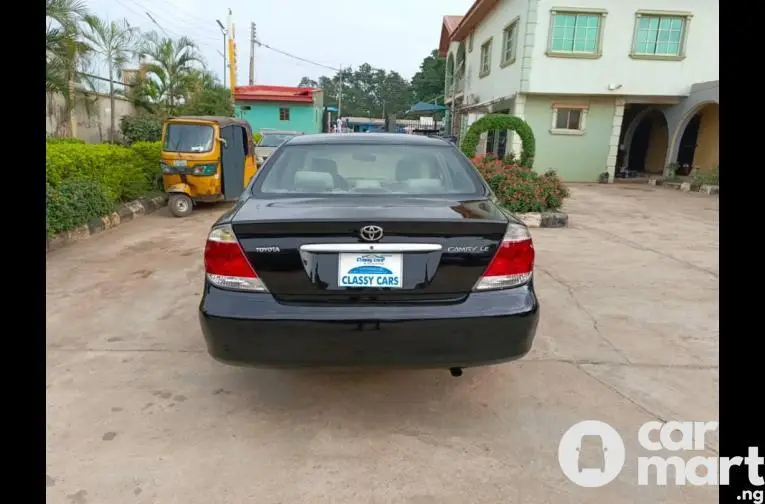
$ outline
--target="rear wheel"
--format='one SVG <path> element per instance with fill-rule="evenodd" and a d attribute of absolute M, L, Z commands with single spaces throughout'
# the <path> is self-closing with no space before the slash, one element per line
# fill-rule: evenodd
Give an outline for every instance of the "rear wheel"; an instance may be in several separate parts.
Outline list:
<path fill-rule="evenodd" d="M 173 194 L 169 197 L 168 206 L 172 214 L 177 217 L 184 217 L 189 215 L 193 209 L 193 204 L 191 198 L 184 194 Z"/>

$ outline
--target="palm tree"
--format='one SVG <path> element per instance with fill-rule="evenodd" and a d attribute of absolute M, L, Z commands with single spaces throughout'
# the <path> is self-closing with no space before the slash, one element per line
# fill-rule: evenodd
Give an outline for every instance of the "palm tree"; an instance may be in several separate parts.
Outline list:
<path fill-rule="evenodd" d="M 106 61 L 108 68 L 110 104 L 110 130 L 109 137 L 112 142 L 116 140 L 116 130 L 114 78 L 120 78 L 123 66 L 129 61 L 135 52 L 135 43 L 138 32 L 137 28 L 130 26 L 126 19 L 118 22 L 105 20 L 88 14 L 85 18 L 85 28 L 82 35 L 89 45 L 92 51 L 102 56 Z"/>
<path fill-rule="evenodd" d="M 147 74 L 153 77 L 156 84 L 160 102 L 164 104 L 169 115 L 173 115 L 178 104 L 183 98 L 185 93 L 191 86 L 195 70 L 192 64 L 197 63 L 203 65 L 203 61 L 196 44 L 190 39 L 186 37 L 175 39 L 161 37 L 155 32 L 151 32 L 145 36 L 142 53 L 150 59 L 147 69 Z"/>
<path fill-rule="evenodd" d="M 74 133 L 72 109 L 74 105 L 74 86 L 77 68 L 87 56 L 88 46 L 79 40 L 80 28 L 80 22 L 87 14 L 84 2 L 80 0 L 46 0 L 46 88 L 53 103 L 53 97 L 57 92 L 64 96 L 64 111 L 68 117 L 69 135 Z"/>

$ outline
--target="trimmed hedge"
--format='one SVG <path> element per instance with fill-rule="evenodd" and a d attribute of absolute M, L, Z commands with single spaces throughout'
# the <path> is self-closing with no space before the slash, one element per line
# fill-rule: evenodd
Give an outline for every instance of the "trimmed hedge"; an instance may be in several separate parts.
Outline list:
<path fill-rule="evenodd" d="M 46 230 L 49 237 L 62 232 L 77 228 L 92 219 L 108 215 L 114 211 L 114 203 L 108 198 L 100 185 L 92 181 L 83 180 L 63 183 L 58 188 L 46 183 Z"/>
<path fill-rule="evenodd" d="M 108 215 L 118 202 L 130 201 L 157 189 L 157 180 L 160 169 L 159 163 L 160 151 L 160 142 L 139 142 L 130 147 L 106 144 L 54 143 L 46 144 L 47 203 L 48 207 L 47 226 L 49 234 L 73 229 L 93 218 Z"/>
<path fill-rule="evenodd" d="M 85 144 L 86 142 L 78 138 L 68 137 L 49 137 L 46 139 L 46 143 L 51 144 Z"/>
<path fill-rule="evenodd" d="M 565 198 L 569 197 L 569 191 L 554 171 L 550 170 L 541 175 L 530 169 L 498 159 L 479 157 L 475 157 L 471 161 L 487 182 L 497 197 L 501 205 L 514 213 L 556 211 L 560 209 Z"/>
<path fill-rule="evenodd" d="M 138 116 L 123 116 L 120 122 L 120 128 L 124 141 L 129 145 L 138 142 L 156 142 L 161 140 L 163 120 L 160 117 L 148 115 L 142 115 Z"/>
<path fill-rule="evenodd" d="M 522 142 L 522 152 L 520 158 L 520 165 L 529 168 L 533 166 L 535 151 L 535 138 L 532 130 L 528 123 L 519 117 L 503 114 L 489 114 L 479 119 L 471 125 L 466 133 L 461 145 L 461 150 L 467 157 L 471 158 L 475 156 L 481 134 L 488 131 L 499 130 L 510 130 L 516 132 L 519 136 Z"/>
<path fill-rule="evenodd" d="M 152 189 L 163 190 L 162 177 L 162 172 L 160 167 L 161 153 L 161 142 L 141 142 L 133 143 L 130 148 L 138 154 L 143 160 L 141 167 L 145 177 Z"/>

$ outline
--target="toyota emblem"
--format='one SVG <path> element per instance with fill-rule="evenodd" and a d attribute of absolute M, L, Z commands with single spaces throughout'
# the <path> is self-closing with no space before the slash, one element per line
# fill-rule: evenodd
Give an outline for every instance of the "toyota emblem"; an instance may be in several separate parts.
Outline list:
<path fill-rule="evenodd" d="M 379 226 L 371 225 L 361 227 L 360 232 L 360 237 L 364 240 L 369 242 L 373 242 L 378 241 L 383 237 L 383 229 Z"/>

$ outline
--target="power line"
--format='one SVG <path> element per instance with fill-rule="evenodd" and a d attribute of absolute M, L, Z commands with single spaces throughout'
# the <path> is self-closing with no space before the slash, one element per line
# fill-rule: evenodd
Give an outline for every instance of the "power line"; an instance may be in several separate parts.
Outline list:
<path fill-rule="evenodd" d="M 161 30 L 166 33 L 165 26 L 172 28 L 171 32 L 178 36 L 187 31 L 188 27 L 182 27 L 181 22 L 174 19 L 174 15 L 168 14 L 159 15 L 156 11 L 149 8 L 144 4 L 136 0 L 132 0 L 135 4 L 144 9 L 154 24 L 158 26 Z M 198 34 L 193 38 L 198 39 L 219 41 L 218 37 L 207 34 Z M 205 27 L 205 29 L 210 30 L 211 34 L 214 31 L 212 27 Z M 158 19 L 162 22 L 162 26 L 155 20 Z M 165 18 L 164 15 L 168 15 L 169 18 Z"/>
<path fill-rule="evenodd" d="M 294 59 L 300 61 L 334 71 L 340 72 L 342 69 L 327 65 L 305 58 L 298 56 L 293 54 L 271 46 L 260 41 L 261 40 L 254 39 L 254 43 L 260 47 L 263 47 L 270 50 L 283 55 Z"/>
<path fill-rule="evenodd" d="M 171 3 L 166 0 L 162 0 L 163 3 L 168 5 L 173 8 L 168 11 L 168 8 L 162 7 L 156 4 L 157 0 L 152 0 L 151 4 L 154 8 L 159 10 L 173 19 L 183 23 L 196 25 L 195 28 L 209 32 L 209 37 L 214 38 L 213 33 L 217 35 L 215 29 L 209 26 L 211 20 L 203 20 L 183 10 L 178 9 L 178 6 Z M 142 3 L 137 0 L 132 0 L 140 5 Z M 179 15 L 186 19 L 178 19 Z M 143 5 L 141 6 L 145 8 L 147 6 Z"/>
<path fill-rule="evenodd" d="M 127 4 L 121 0 L 116 0 L 116 2 L 132 13 L 141 18 L 148 17 L 153 25 L 154 25 L 169 38 L 175 37 L 180 38 L 182 35 L 174 29 L 171 28 L 172 25 L 165 19 L 153 12 L 149 9 L 145 9 L 144 12 L 140 12 L 130 5 Z M 213 49 L 212 43 L 203 41 L 200 42 L 195 40 L 200 45 Z M 161 20 L 165 26 L 159 23 Z"/>

